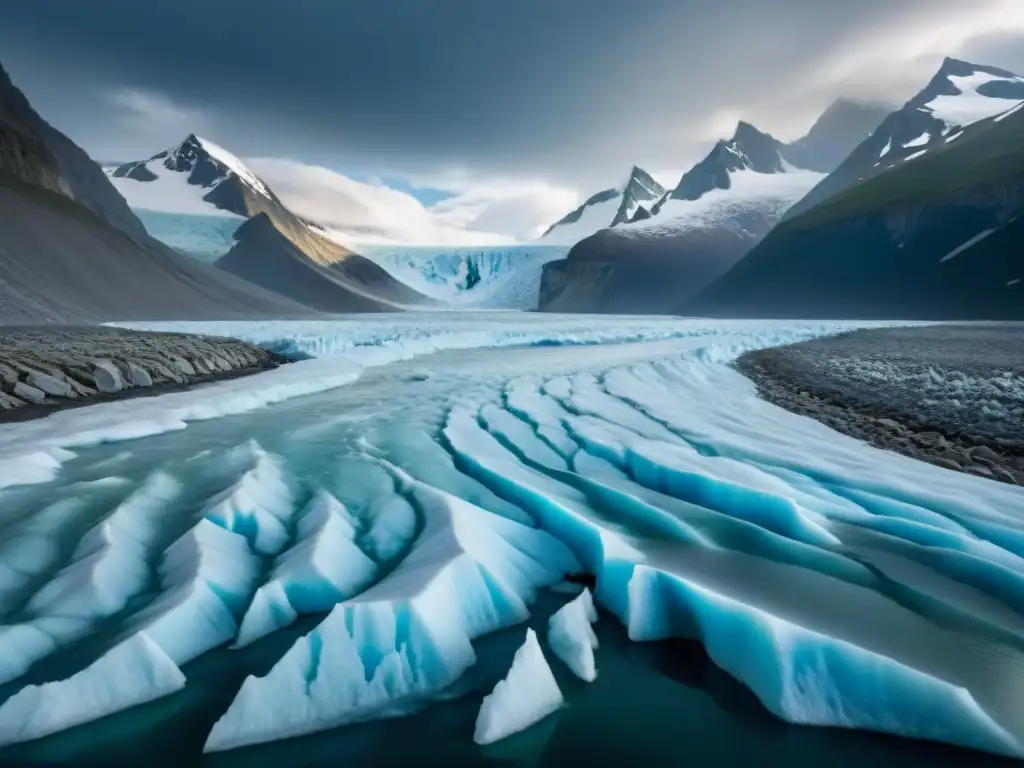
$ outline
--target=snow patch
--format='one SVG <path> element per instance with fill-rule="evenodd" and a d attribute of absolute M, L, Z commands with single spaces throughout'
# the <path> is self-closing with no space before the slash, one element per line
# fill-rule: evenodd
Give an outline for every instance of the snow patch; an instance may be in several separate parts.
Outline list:
<path fill-rule="evenodd" d="M 903 146 L 906 148 L 922 146 L 928 143 L 931 137 L 929 133 L 927 131 L 918 137 L 907 142 Z"/>
<path fill-rule="evenodd" d="M 949 261 L 988 237 L 998 229 L 986 229 L 976 235 L 948 253 L 940 259 L 940 263 Z"/>
<path fill-rule="evenodd" d="M 978 121 L 998 115 L 1006 110 L 1006 99 L 988 97 L 978 93 L 977 89 L 988 83 L 999 81 L 1010 82 L 1024 82 L 1024 78 L 1008 78 L 983 72 L 976 72 L 967 76 L 949 76 L 948 80 L 961 92 L 957 95 L 940 95 L 927 104 L 923 109 L 930 111 L 933 116 L 949 125 L 965 127 Z"/>

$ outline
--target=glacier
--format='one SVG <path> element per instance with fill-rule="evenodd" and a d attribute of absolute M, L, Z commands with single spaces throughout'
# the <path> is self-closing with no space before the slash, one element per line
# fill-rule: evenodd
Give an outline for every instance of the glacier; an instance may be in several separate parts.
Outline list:
<path fill-rule="evenodd" d="M 512 245 L 501 247 L 405 247 L 360 245 L 357 250 L 386 270 L 394 277 L 422 294 L 458 308 L 531 310 L 538 307 L 543 264 L 567 257 L 568 247 L 545 245 Z"/>
<path fill-rule="evenodd" d="M 9 744 L 43 737 L 187 689 L 161 716 L 176 726 L 194 716 L 212 682 L 186 665 L 205 656 L 240 669 L 199 738 L 210 753 L 295 737 L 361 721 L 404 715 L 466 691 L 489 661 L 486 636 L 547 625 L 546 647 L 581 680 L 594 680 L 599 635 L 604 681 L 623 663 L 603 634 L 617 623 L 638 644 L 680 637 L 703 646 L 711 662 L 752 692 L 751 700 L 786 723 L 884 732 L 1018 758 L 1024 756 L 1024 538 L 1024 490 L 886 453 L 771 405 L 729 363 L 744 350 L 842 331 L 857 324 L 515 316 L 485 312 L 290 323 L 183 323 L 181 329 L 237 334 L 287 352 L 300 361 L 268 373 L 185 392 L 82 408 L 0 430 L 0 487 L 0 680 L 0 741 Z M 515 697 L 491 704 L 483 731 L 494 738 L 533 719 Z M 568 721 L 577 697 L 600 696 L 601 680 L 590 686 L 564 684 Z"/>
<path fill-rule="evenodd" d="M 528 728 L 556 711 L 564 704 L 564 700 L 533 630 L 528 628 L 524 643 L 516 653 L 511 667 L 506 677 L 497 684 L 492 692 L 484 697 L 475 726 L 474 741 L 481 745 L 491 744 Z"/>
<path fill-rule="evenodd" d="M 585 588 L 580 594 L 556 612 L 550 619 L 547 641 L 553 653 L 567 665 L 577 677 L 589 683 L 597 678 L 594 650 L 598 645 L 598 639 L 591 626 L 597 619 L 597 612 L 589 589 Z"/>

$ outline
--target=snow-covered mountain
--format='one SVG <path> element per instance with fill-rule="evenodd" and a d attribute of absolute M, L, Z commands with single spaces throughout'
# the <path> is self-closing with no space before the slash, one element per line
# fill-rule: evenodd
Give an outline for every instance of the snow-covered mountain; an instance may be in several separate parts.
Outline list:
<path fill-rule="evenodd" d="M 791 174 L 777 180 L 777 185 L 744 179 L 740 180 L 735 196 L 744 199 L 766 193 L 771 200 L 790 204 L 820 180 L 821 176 L 800 175 L 799 170 L 824 174 L 833 170 L 864 137 L 868 136 L 890 112 L 889 107 L 839 99 L 826 109 L 804 137 L 787 145 L 741 121 L 732 139 L 719 141 L 709 155 L 683 176 L 674 189 L 667 189 L 641 168 L 634 166 L 625 185 L 596 193 L 578 208 L 550 227 L 540 241 L 572 245 L 602 229 L 657 218 L 662 211 L 670 213 L 681 208 L 672 201 L 698 201 L 707 192 L 730 189 L 733 172 L 748 171 L 762 175 Z"/>
<path fill-rule="evenodd" d="M 607 312 L 665 312 L 724 273 L 771 229 L 790 205 L 802 197 L 825 176 L 820 172 L 797 167 L 787 157 L 788 145 L 742 121 L 730 139 L 718 141 L 709 154 L 681 177 L 675 188 L 663 194 L 648 212 L 640 208 L 630 221 L 602 230 L 575 244 L 566 261 L 546 265 L 541 292 L 541 308 L 552 311 Z"/>
<path fill-rule="evenodd" d="M 933 150 L 958 140 L 964 128 L 979 121 L 1002 113 L 1015 102 L 1024 101 L 1024 78 L 1005 70 L 947 58 L 935 75 L 923 89 L 900 109 L 891 113 L 870 136 L 863 140 L 833 172 L 787 212 L 786 219 L 796 216 L 841 191 L 880 172 L 918 158 Z"/>
<path fill-rule="evenodd" d="M 140 210 L 153 235 L 188 255 L 215 263 L 220 268 L 314 308 L 325 311 L 366 311 L 389 309 L 432 302 L 393 277 L 376 264 L 344 246 L 292 212 L 257 174 L 231 152 L 211 141 L 191 134 L 180 144 L 144 160 L 106 169 L 109 176 L 134 209 Z"/>
<path fill-rule="evenodd" d="M 601 229 L 614 226 L 632 220 L 642 208 L 642 218 L 668 191 L 648 173 L 635 165 L 624 185 L 601 191 L 590 197 L 579 207 L 548 228 L 541 239 L 541 243 L 571 245 Z"/>
<path fill-rule="evenodd" d="M 0 66 L 0 263 L 0 323 L 95 322 L 117 320 L 266 318 L 310 316 L 308 308 L 180 255 L 152 238 L 98 165 L 88 154 L 43 119 Z"/>
<path fill-rule="evenodd" d="M 113 182 L 134 208 L 168 213 L 229 216 L 248 218 L 258 212 L 253 210 L 252 198 L 262 199 L 277 205 L 281 204 L 267 186 L 238 158 L 222 147 L 192 133 L 181 144 L 156 154 L 144 161 L 133 162 L 107 169 Z"/>

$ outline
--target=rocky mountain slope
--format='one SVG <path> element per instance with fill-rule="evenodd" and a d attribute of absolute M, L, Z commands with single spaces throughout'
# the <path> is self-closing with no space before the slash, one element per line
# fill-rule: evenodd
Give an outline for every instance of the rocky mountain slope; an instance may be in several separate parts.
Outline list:
<path fill-rule="evenodd" d="M 1024 267 L 1020 243 L 1024 241 L 1024 107 L 1022 103 L 999 115 L 956 129 L 955 141 L 942 140 L 923 153 L 837 193 L 820 204 L 783 222 L 727 274 L 699 295 L 676 306 L 685 313 L 737 317 L 775 317 L 959 319 L 1024 319 Z"/>
<path fill-rule="evenodd" d="M 291 317 L 313 314 L 310 309 L 226 273 L 192 262 L 149 237 L 131 210 L 88 155 L 43 120 L 0 67 L 0 307 L 0 323 L 14 323 L 149 319 Z"/>
<path fill-rule="evenodd" d="M 947 58 L 928 84 L 900 109 L 889 114 L 870 135 L 856 146 L 835 170 L 787 212 L 786 218 L 797 215 L 858 182 L 960 138 L 962 128 L 1005 111 L 1015 103 L 1024 100 L 1024 79 L 1008 71 Z"/>
<path fill-rule="evenodd" d="M 432 303 L 427 299 L 398 281 L 377 265 L 324 235 L 291 212 L 271 189 L 237 157 L 217 144 L 192 134 L 176 147 L 156 154 L 147 160 L 125 164 L 108 170 L 110 177 L 136 208 L 211 217 L 233 217 L 238 223 L 233 245 L 216 263 L 219 268 L 317 309 L 335 312 L 369 311 Z"/>

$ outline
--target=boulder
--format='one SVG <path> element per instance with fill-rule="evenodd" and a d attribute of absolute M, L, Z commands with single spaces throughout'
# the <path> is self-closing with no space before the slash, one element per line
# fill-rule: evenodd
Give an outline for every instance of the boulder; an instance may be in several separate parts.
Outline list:
<path fill-rule="evenodd" d="M 25 405 L 24 401 L 17 398 L 12 395 L 7 395 L 1 392 L 0 393 L 0 409 L 9 410 Z"/>
<path fill-rule="evenodd" d="M 97 391 L 80 383 L 73 378 L 68 377 L 68 383 L 77 394 L 81 396 L 93 396 L 97 394 Z"/>
<path fill-rule="evenodd" d="M 181 356 L 172 356 L 172 362 L 183 375 L 188 376 L 196 376 L 196 370 L 190 362 Z"/>
<path fill-rule="evenodd" d="M 14 368 L 0 362 L 0 384 L 6 384 L 12 387 L 19 379 L 18 373 Z"/>
<path fill-rule="evenodd" d="M 141 387 L 150 387 L 154 384 L 151 375 L 140 365 L 134 361 L 128 361 L 127 366 L 129 373 L 130 382 L 132 386 Z"/>
<path fill-rule="evenodd" d="M 999 464 L 1003 462 L 1003 457 L 991 448 L 985 445 L 978 445 L 970 450 L 970 456 L 977 461 L 994 464 Z"/>
<path fill-rule="evenodd" d="M 30 403 L 37 404 L 42 403 L 45 399 L 45 392 L 24 382 L 19 381 L 14 386 L 12 390 L 13 394 L 20 399 Z"/>
<path fill-rule="evenodd" d="M 78 396 L 68 383 L 46 373 L 38 372 L 33 371 L 26 378 L 26 383 L 32 387 L 43 392 L 48 395 L 68 398 Z"/>
<path fill-rule="evenodd" d="M 114 393 L 122 391 L 125 387 L 125 382 L 120 370 L 111 360 L 92 360 L 92 375 L 95 380 L 97 391 L 105 393 Z"/>

